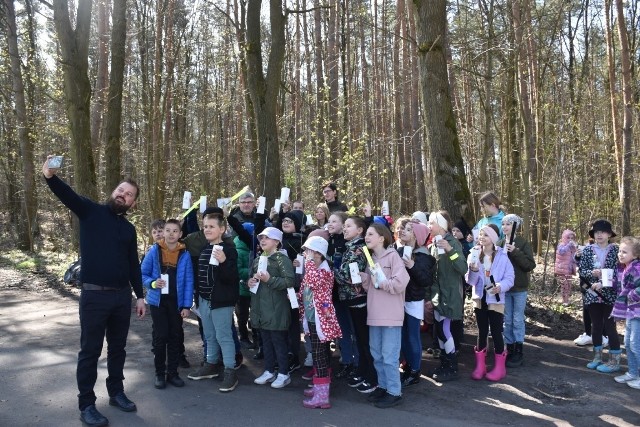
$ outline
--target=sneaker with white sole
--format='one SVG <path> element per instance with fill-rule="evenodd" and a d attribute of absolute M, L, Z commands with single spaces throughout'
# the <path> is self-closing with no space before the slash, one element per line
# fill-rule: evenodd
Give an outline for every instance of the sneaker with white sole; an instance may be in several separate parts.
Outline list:
<path fill-rule="evenodd" d="M 625 383 L 631 381 L 637 380 L 640 378 L 637 376 L 633 376 L 628 372 L 623 375 L 617 376 L 613 379 L 618 383 Z"/>
<path fill-rule="evenodd" d="M 574 343 L 579 346 L 584 346 L 593 344 L 591 336 L 586 334 L 587 333 L 582 333 L 581 335 L 574 340 Z"/>
<path fill-rule="evenodd" d="M 377 387 L 377 386 L 370 383 L 366 381 L 365 381 L 360 384 L 360 385 L 356 387 L 356 390 L 361 393 L 366 394 L 373 392 Z"/>
<path fill-rule="evenodd" d="M 632 388 L 636 389 L 640 389 L 640 379 L 635 379 L 637 380 L 634 380 L 626 382 L 627 385 Z"/>
<path fill-rule="evenodd" d="M 359 376 L 354 376 L 348 380 L 348 386 L 354 388 L 354 387 L 358 387 L 360 385 L 364 382 L 364 378 Z"/>
<path fill-rule="evenodd" d="M 273 373 L 268 371 L 264 371 L 264 373 L 259 377 L 254 380 L 254 383 L 260 385 L 264 385 L 264 384 L 273 382 L 276 379 L 276 375 Z"/>
<path fill-rule="evenodd" d="M 290 384 L 291 380 L 289 375 L 279 374 L 278 374 L 276 379 L 271 383 L 271 387 L 277 389 L 282 388 Z"/>

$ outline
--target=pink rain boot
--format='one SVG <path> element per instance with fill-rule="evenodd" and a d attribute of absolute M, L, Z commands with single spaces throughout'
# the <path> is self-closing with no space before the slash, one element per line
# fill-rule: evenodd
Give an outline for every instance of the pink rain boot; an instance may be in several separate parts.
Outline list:
<path fill-rule="evenodd" d="M 313 398 L 303 401 L 303 405 L 307 408 L 316 408 L 327 409 L 331 407 L 329 400 L 330 384 L 330 377 L 322 378 L 317 378 L 317 377 L 313 379 L 314 386 L 313 389 Z"/>
<path fill-rule="evenodd" d="M 487 349 L 485 348 L 479 352 L 476 347 L 474 347 L 476 363 L 476 366 L 474 370 L 471 375 L 471 378 L 475 380 L 481 380 L 485 376 L 486 372 L 486 361 Z"/>
<path fill-rule="evenodd" d="M 492 370 L 486 374 L 485 378 L 490 381 L 499 381 L 506 377 L 506 369 L 505 365 L 507 356 L 507 351 L 504 351 L 502 354 L 495 353 L 494 358 L 494 366 Z"/>
<path fill-rule="evenodd" d="M 316 389 L 315 385 L 311 388 L 306 388 L 303 392 L 304 396 L 309 398 L 313 397 Z"/>

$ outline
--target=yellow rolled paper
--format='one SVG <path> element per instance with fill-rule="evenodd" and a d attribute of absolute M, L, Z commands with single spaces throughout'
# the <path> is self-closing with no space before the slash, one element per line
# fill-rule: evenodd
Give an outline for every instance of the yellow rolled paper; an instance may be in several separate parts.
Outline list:
<path fill-rule="evenodd" d="M 363 246 L 362 248 L 365 256 L 370 267 L 374 267 L 374 263 L 371 256 L 367 246 Z"/>
<path fill-rule="evenodd" d="M 246 186 L 241 189 L 241 190 L 231 197 L 231 199 L 230 199 L 232 202 L 237 199 L 243 194 L 247 192 L 249 190 L 249 186 Z"/>

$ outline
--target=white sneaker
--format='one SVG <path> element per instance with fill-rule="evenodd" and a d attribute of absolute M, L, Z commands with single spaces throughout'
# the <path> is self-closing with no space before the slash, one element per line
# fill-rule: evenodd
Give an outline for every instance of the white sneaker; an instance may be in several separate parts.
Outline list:
<path fill-rule="evenodd" d="M 259 377 L 254 380 L 254 383 L 259 385 L 263 385 L 267 383 L 273 382 L 276 378 L 275 374 L 268 371 L 264 371 L 264 373 Z"/>
<path fill-rule="evenodd" d="M 637 380 L 634 380 L 626 382 L 627 385 L 632 388 L 636 389 L 640 389 L 640 379 L 635 379 Z"/>
<path fill-rule="evenodd" d="M 289 375 L 279 374 L 278 374 L 276 379 L 272 382 L 271 387 L 276 389 L 285 387 L 286 385 L 290 384 L 291 380 Z"/>
<path fill-rule="evenodd" d="M 309 351 L 309 353 L 307 353 L 304 363 L 304 366 L 307 367 L 311 367 L 313 366 L 313 362 L 312 355 Z"/>
<path fill-rule="evenodd" d="M 603 348 L 607 348 L 609 345 L 609 341 L 608 337 L 604 336 L 602 338 L 602 346 Z"/>
<path fill-rule="evenodd" d="M 637 376 L 633 376 L 628 372 L 623 375 L 617 376 L 613 379 L 618 383 L 625 383 L 631 381 L 637 380 L 640 378 Z"/>
<path fill-rule="evenodd" d="M 581 335 L 574 340 L 574 343 L 579 346 L 583 346 L 590 345 L 592 344 L 592 340 L 591 336 L 587 335 L 586 333 L 582 333 Z"/>

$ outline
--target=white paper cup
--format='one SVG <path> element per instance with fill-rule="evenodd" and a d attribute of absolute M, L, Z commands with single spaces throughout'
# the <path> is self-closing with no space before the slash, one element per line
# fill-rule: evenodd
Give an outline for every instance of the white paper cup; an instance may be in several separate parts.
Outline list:
<path fill-rule="evenodd" d="M 281 190 L 280 200 L 283 202 L 285 202 L 289 200 L 290 194 L 290 189 L 286 187 L 282 187 Z"/>
<path fill-rule="evenodd" d="M 605 287 L 612 287 L 613 285 L 613 276 L 614 270 L 612 269 L 601 269 L 601 276 L 602 286 Z"/>
<path fill-rule="evenodd" d="M 349 263 L 349 267 L 350 271 L 351 281 L 354 284 L 358 284 L 363 282 L 359 273 L 359 267 L 357 262 L 351 262 L 353 263 Z"/>
<path fill-rule="evenodd" d="M 192 193 L 189 191 L 185 191 L 183 195 L 182 208 L 183 209 L 188 209 L 190 208 L 191 200 Z"/>
<path fill-rule="evenodd" d="M 209 262 L 209 264 L 214 265 L 219 265 L 219 261 L 215 258 L 215 254 L 218 250 L 219 251 L 223 250 L 222 246 L 218 245 L 213 245 L 213 247 L 211 255 Z"/>
<path fill-rule="evenodd" d="M 383 201 L 382 206 L 382 207 L 381 211 L 382 215 L 389 215 L 389 202 L 387 201 Z"/>
<path fill-rule="evenodd" d="M 200 211 L 202 214 L 206 210 L 207 204 L 207 196 L 201 196 L 200 201 Z"/>
<path fill-rule="evenodd" d="M 408 260 L 412 258 L 411 257 L 413 251 L 413 247 L 406 245 L 403 248 L 403 258 Z"/>
<path fill-rule="evenodd" d="M 266 256 L 260 256 L 257 270 L 258 273 L 265 272 L 267 271 L 268 261 L 268 257 Z"/>
<path fill-rule="evenodd" d="M 281 199 L 276 199 L 274 203 L 274 209 L 277 214 L 279 214 L 282 202 Z"/>
<path fill-rule="evenodd" d="M 436 243 L 436 246 L 438 242 L 442 240 L 442 236 L 438 235 L 437 234 L 434 238 L 434 242 Z M 439 248 L 438 246 L 437 252 L 438 250 L 438 254 L 444 254 L 445 252 L 446 251 L 442 248 Z"/>
<path fill-rule="evenodd" d="M 295 270 L 296 274 L 301 274 L 303 273 L 304 261 L 304 256 L 302 255 L 297 255 L 296 258 L 296 260 L 301 264 L 295 268 L 297 269 Z"/>
<path fill-rule="evenodd" d="M 479 261 L 479 254 L 480 250 L 479 249 L 474 247 L 470 250 L 469 259 L 469 264 L 477 264 Z"/>
<path fill-rule="evenodd" d="M 266 203 L 266 197 L 262 196 L 261 195 L 258 199 L 257 213 L 262 214 L 264 214 Z"/>

